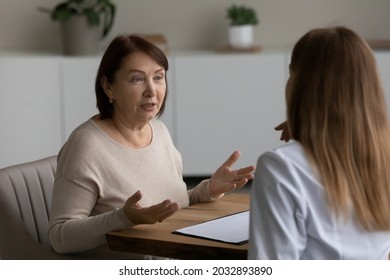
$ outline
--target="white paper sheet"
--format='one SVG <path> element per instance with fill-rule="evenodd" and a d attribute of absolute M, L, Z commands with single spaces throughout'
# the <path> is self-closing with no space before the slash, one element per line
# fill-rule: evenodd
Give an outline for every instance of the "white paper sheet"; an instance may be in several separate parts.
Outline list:
<path fill-rule="evenodd" d="M 249 211 L 245 211 L 226 216 L 216 219 L 212 220 L 196 225 L 183 228 L 175 231 L 174 233 L 182 234 L 187 235 L 220 241 L 228 243 L 238 244 L 247 243 L 249 236 Z"/>

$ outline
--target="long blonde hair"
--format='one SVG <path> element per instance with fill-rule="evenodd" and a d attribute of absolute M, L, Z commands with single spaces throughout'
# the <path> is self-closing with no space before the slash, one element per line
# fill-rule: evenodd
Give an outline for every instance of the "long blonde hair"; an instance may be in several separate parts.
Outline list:
<path fill-rule="evenodd" d="M 390 230 L 390 131 L 385 99 L 378 73 L 375 59 L 369 45 L 350 29 L 343 27 L 331 27 L 311 30 L 298 41 L 293 50 L 290 67 L 291 73 L 286 90 L 288 124 L 292 137 L 303 145 L 304 149 L 316 166 L 327 194 L 329 205 L 339 215 L 348 216 L 352 206 L 362 227 L 368 231 Z"/>

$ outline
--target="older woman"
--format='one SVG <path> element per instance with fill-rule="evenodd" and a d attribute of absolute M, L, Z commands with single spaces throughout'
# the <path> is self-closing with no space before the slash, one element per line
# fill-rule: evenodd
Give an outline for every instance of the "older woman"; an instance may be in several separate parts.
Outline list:
<path fill-rule="evenodd" d="M 108 250 L 105 240 L 105 233 L 142 224 L 152 224 L 156 222 L 162 222 L 181 208 L 196 203 L 216 200 L 226 192 L 242 187 L 252 178 L 254 167 L 250 166 L 237 170 L 231 170 L 231 167 L 239 157 L 239 152 L 234 152 L 224 164 L 212 175 L 211 179 L 203 181 L 189 192 L 182 178 L 182 165 L 180 153 L 175 148 L 165 125 L 155 117 L 163 113 L 167 93 L 166 74 L 168 67 L 168 60 L 162 51 L 151 43 L 137 36 L 119 36 L 111 42 L 102 58 L 97 75 L 95 87 L 98 108 L 100 113 L 76 128 L 60 151 L 53 195 L 49 229 L 49 236 L 53 249 L 59 253 L 69 253 L 105 251 L 103 258 L 119 258 L 115 253 Z M 126 257 L 142 258 L 142 256 L 127 256 Z"/>

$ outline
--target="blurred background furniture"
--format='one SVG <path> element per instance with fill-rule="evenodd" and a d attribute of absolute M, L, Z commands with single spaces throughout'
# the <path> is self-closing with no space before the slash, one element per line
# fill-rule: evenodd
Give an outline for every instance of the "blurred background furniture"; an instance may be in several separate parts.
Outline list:
<path fill-rule="evenodd" d="M 56 156 L 52 156 L 35 161 L 0 169 L 0 259 L 65 259 L 70 257 L 57 254 L 51 249 L 48 238 L 48 223 L 52 192 L 56 167 Z"/>
<path fill-rule="evenodd" d="M 290 51 L 286 49 L 264 49 L 257 53 L 217 53 L 213 51 L 195 51 L 169 52 L 170 69 L 168 75 L 168 96 L 165 110 L 161 119 L 167 125 L 177 149 L 181 152 L 184 166 L 183 175 L 187 177 L 208 177 L 215 168 L 235 150 L 240 150 L 242 154 L 237 166 L 255 165 L 259 155 L 265 151 L 283 144 L 279 139 L 279 132 L 274 131 L 274 127 L 285 119 L 285 85 L 288 78 L 288 68 L 290 57 Z M 74 129 L 83 122 L 97 113 L 94 83 L 100 57 L 65 57 L 27 54 L 22 57 L 15 55 L 5 55 L 0 52 L 0 92 L 11 93 L 1 95 L 0 110 L 0 126 L 2 133 L 0 140 L 0 168 L 34 160 L 56 154 Z M 375 54 L 385 90 L 388 109 L 390 109 L 390 59 L 390 51 L 385 49 L 376 49 Z M 34 122 L 25 121 L 33 118 Z"/>

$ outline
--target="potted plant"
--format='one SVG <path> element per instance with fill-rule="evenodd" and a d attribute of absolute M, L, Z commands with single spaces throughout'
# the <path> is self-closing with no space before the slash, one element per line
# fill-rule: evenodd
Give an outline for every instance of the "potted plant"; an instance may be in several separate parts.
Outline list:
<path fill-rule="evenodd" d="M 37 8 L 41 11 L 49 13 L 53 21 L 57 21 L 61 23 L 61 28 L 65 54 L 74 55 L 92 54 L 96 52 L 99 41 L 107 35 L 112 28 L 114 22 L 116 7 L 110 0 L 66 0 L 56 5 L 52 10 L 45 8 Z"/>
<path fill-rule="evenodd" d="M 256 12 L 253 8 L 251 8 L 244 6 L 233 5 L 227 9 L 227 17 L 230 21 L 229 32 L 229 45 L 234 48 L 250 48 L 253 44 L 253 27 L 259 23 Z"/>

